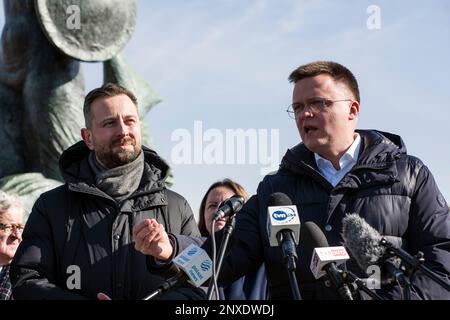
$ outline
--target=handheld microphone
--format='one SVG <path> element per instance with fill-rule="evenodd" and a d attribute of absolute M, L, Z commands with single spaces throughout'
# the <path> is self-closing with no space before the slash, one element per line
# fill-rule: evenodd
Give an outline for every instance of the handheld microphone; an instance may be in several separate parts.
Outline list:
<path fill-rule="evenodd" d="M 211 277 L 212 273 L 212 262 L 207 253 L 199 247 L 193 244 L 191 244 L 177 256 L 173 260 L 174 264 L 178 266 L 182 271 L 175 276 L 166 280 L 157 290 L 143 299 L 144 300 L 149 300 L 154 298 L 171 289 L 173 289 L 188 282 L 197 287 L 201 286 L 205 281 Z"/>
<path fill-rule="evenodd" d="M 349 214 L 342 220 L 343 228 L 343 237 L 345 244 L 360 267 L 367 273 L 368 268 L 373 265 L 378 265 L 381 269 L 381 277 L 380 282 L 383 284 L 390 284 L 397 280 L 402 287 L 409 285 L 409 281 L 402 271 L 400 270 L 401 258 L 391 256 L 382 244 L 383 238 L 378 231 L 371 226 L 362 218 L 356 214 Z"/>
<path fill-rule="evenodd" d="M 313 222 L 309 221 L 302 225 L 301 236 L 301 242 L 307 247 L 314 248 L 313 254 L 311 260 L 310 268 L 315 278 L 318 279 L 327 274 L 331 282 L 338 292 L 341 298 L 345 300 L 353 300 L 351 292 L 340 271 L 336 266 L 345 262 L 349 257 L 344 247 L 340 246 L 336 247 L 329 247 L 327 239 L 319 227 Z"/>
<path fill-rule="evenodd" d="M 235 195 L 230 198 L 224 201 L 219 208 L 215 214 L 212 221 L 216 221 L 224 217 L 233 215 L 237 213 L 242 207 L 244 203 L 244 199 L 243 197 L 238 195 Z"/>

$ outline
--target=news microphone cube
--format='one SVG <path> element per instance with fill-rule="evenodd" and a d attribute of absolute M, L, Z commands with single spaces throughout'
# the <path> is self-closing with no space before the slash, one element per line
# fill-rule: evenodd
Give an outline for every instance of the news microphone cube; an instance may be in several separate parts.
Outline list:
<path fill-rule="evenodd" d="M 188 276 L 189 280 L 194 286 L 199 287 L 208 279 L 212 276 L 212 261 L 206 252 L 198 246 L 191 244 L 177 256 L 172 261 Z"/>
<path fill-rule="evenodd" d="M 337 266 L 343 263 L 350 258 L 344 246 L 337 246 L 335 247 L 323 247 L 315 248 L 312 257 L 310 267 L 311 271 L 317 280 L 327 273 L 322 268 L 329 263 L 334 262 Z"/>
<path fill-rule="evenodd" d="M 296 244 L 298 244 L 300 235 L 300 221 L 296 205 L 289 205 L 287 206 L 269 206 L 268 209 L 267 228 L 269 241 L 271 246 L 278 246 L 277 233 L 282 230 L 287 229 L 291 230 L 293 234 Z"/>

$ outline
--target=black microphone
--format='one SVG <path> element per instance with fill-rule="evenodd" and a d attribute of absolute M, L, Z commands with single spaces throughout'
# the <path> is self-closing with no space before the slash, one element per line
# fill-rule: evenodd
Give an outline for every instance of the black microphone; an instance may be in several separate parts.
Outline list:
<path fill-rule="evenodd" d="M 361 217 L 357 214 L 349 214 L 342 220 L 343 228 L 343 237 L 345 244 L 358 264 L 367 274 L 368 267 L 375 265 L 380 266 L 381 275 L 380 284 L 390 284 L 395 282 L 399 283 L 401 287 L 405 287 L 409 286 L 409 280 L 400 268 L 401 263 L 401 259 L 391 255 L 382 243 L 383 238 L 378 231 L 371 226 Z"/>
<path fill-rule="evenodd" d="M 224 201 L 220 206 L 213 218 L 213 222 L 225 217 L 231 216 L 237 213 L 242 207 L 244 203 L 244 199 L 243 197 L 238 195 L 235 195 L 230 198 Z"/>
<path fill-rule="evenodd" d="M 342 274 L 341 270 L 338 269 L 334 260 L 344 262 L 348 257 L 344 247 L 330 247 L 326 238 L 322 231 L 314 222 L 308 221 L 302 225 L 300 235 L 301 233 L 300 241 L 307 248 L 314 248 L 314 253 L 311 259 L 311 270 L 316 279 L 320 278 L 323 271 L 327 274 L 332 284 L 339 294 L 342 299 L 347 300 L 353 300 L 353 297 L 349 288 Z M 320 252 L 322 248 L 324 252 Z"/>
<path fill-rule="evenodd" d="M 300 231 L 300 220 L 298 215 L 297 208 L 286 194 L 279 192 L 270 195 L 268 202 L 267 231 L 269 240 L 271 246 L 280 246 L 282 251 L 283 261 L 286 267 L 294 300 L 301 300 L 301 295 L 299 290 L 295 272 L 296 270 L 296 262 L 297 258 L 296 243 L 298 243 Z"/>
<path fill-rule="evenodd" d="M 289 269 L 295 270 L 295 262 L 297 259 L 296 244 L 299 240 L 300 228 L 300 222 L 296 206 L 292 205 L 292 201 L 286 194 L 279 192 L 270 195 L 268 202 L 268 218 L 267 223 L 269 239 L 271 246 L 281 246 L 283 257 Z"/>

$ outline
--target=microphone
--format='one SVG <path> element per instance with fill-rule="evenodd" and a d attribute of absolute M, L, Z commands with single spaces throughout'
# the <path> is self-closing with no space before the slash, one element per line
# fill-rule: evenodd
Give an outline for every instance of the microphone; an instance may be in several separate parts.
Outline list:
<path fill-rule="evenodd" d="M 283 257 L 283 261 L 287 269 L 292 292 L 294 300 L 301 300 L 301 297 L 295 273 L 296 269 L 296 262 L 297 258 L 296 244 L 298 244 L 300 233 L 300 220 L 298 215 L 297 208 L 286 194 L 278 192 L 270 195 L 268 203 L 267 231 L 270 244 L 272 247 L 277 245 L 281 247 Z"/>
<path fill-rule="evenodd" d="M 231 216 L 237 213 L 242 207 L 244 203 L 244 199 L 243 197 L 238 195 L 235 195 L 230 198 L 224 201 L 220 206 L 213 218 L 213 222 L 225 217 Z"/>
<path fill-rule="evenodd" d="M 292 201 L 286 194 L 279 192 L 270 195 L 268 202 L 268 210 L 267 229 L 269 238 L 270 246 L 279 246 L 281 241 L 283 240 L 283 236 L 288 232 L 292 234 L 292 237 L 296 244 L 298 244 L 300 235 L 300 221 L 296 206 L 292 205 Z"/>
<path fill-rule="evenodd" d="M 314 248 L 310 266 L 311 271 L 316 279 L 318 279 L 327 274 L 331 282 L 338 292 L 341 298 L 345 300 L 353 300 L 351 292 L 341 272 L 336 266 L 339 265 L 349 259 L 348 254 L 344 247 L 340 246 L 334 247 L 330 247 L 325 236 L 319 227 L 313 222 L 309 221 L 302 225 L 301 236 L 301 242 L 307 247 Z"/>
<path fill-rule="evenodd" d="M 345 244 L 358 264 L 366 273 L 370 266 L 377 265 L 381 267 L 381 277 L 380 282 L 383 284 L 390 284 L 397 281 L 401 287 L 409 286 L 409 280 L 400 269 L 401 259 L 390 254 L 382 244 L 383 238 L 378 231 L 371 226 L 361 217 L 357 214 L 349 214 L 342 220 L 343 228 L 343 237 Z"/>
<path fill-rule="evenodd" d="M 286 261 L 290 257 L 297 259 L 296 245 L 299 241 L 300 231 L 300 221 L 296 206 L 292 205 L 292 201 L 286 194 L 279 192 L 270 195 L 268 202 L 268 210 L 267 229 L 269 240 L 271 246 L 281 246 L 283 254 L 283 257 Z M 295 261 L 293 261 L 294 265 L 290 267 L 295 269 Z"/>
<path fill-rule="evenodd" d="M 419 270 L 440 286 L 450 292 L 450 286 L 447 279 L 445 281 L 434 271 L 423 264 L 425 260 L 422 252 L 419 251 L 415 256 L 413 256 L 401 248 L 401 246 L 390 241 L 392 237 L 383 237 L 362 218 L 356 214 L 352 214 L 346 216 L 343 220 L 343 237 L 346 242 L 348 247 L 358 264 L 364 269 L 373 264 L 381 265 L 381 275 L 382 283 L 390 283 L 396 280 L 405 292 L 405 300 L 411 297 L 409 292 L 411 286 L 408 278 L 399 267 L 403 263 L 408 275 L 413 272 Z"/>
<path fill-rule="evenodd" d="M 199 247 L 193 244 L 191 244 L 177 256 L 173 259 L 173 263 L 181 269 L 182 271 L 175 276 L 164 281 L 164 283 L 154 292 L 143 299 L 144 300 L 150 300 L 171 289 L 173 289 L 188 282 L 196 287 L 200 287 L 203 283 L 211 277 L 212 273 L 212 262 L 207 253 Z"/>

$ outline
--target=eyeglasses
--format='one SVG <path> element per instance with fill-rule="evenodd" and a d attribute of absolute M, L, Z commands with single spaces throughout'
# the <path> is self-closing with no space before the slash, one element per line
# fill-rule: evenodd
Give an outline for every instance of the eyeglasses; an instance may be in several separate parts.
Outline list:
<path fill-rule="evenodd" d="M 16 232 L 20 234 L 23 232 L 24 226 L 25 225 L 19 224 L 6 224 L 0 223 L 0 230 L 8 234 L 10 234 L 14 232 Z"/>
<path fill-rule="evenodd" d="M 301 103 L 294 103 L 288 106 L 287 110 L 286 111 L 291 118 L 295 119 L 297 114 L 303 114 L 306 109 L 310 110 L 310 112 L 314 113 L 318 113 L 322 111 L 327 107 L 328 107 L 337 102 L 352 101 L 354 100 L 349 99 L 337 100 L 319 99 L 315 99 L 310 101 L 305 104 Z"/>

